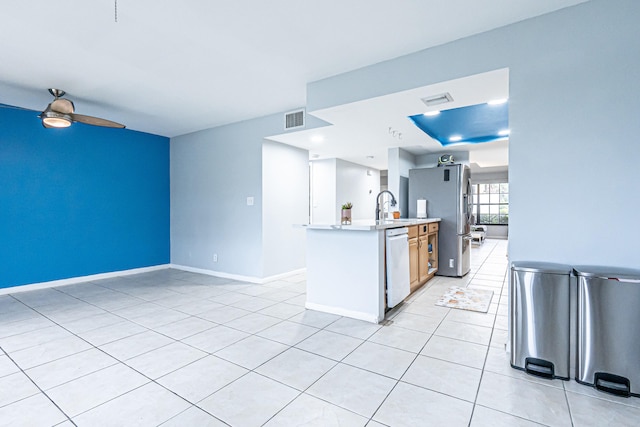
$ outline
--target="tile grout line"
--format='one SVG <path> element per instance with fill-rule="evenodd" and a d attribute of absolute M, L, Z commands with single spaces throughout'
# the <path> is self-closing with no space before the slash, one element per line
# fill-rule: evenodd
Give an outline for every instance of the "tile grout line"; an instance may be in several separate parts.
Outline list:
<path fill-rule="evenodd" d="M 493 338 L 496 323 L 497 319 L 497 310 L 496 313 L 493 317 L 493 323 L 491 329 L 491 333 L 485 354 L 484 360 L 480 374 L 480 377 L 476 391 L 474 400 L 472 404 L 471 412 L 468 425 L 470 426 L 473 419 L 481 386 L 485 371 L 486 364 L 489 352 L 491 348 L 491 341 Z M 486 261 L 493 253 L 497 248 L 498 244 L 495 244 L 484 258 L 480 264 L 478 268 L 474 273 L 473 276 L 469 282 L 469 284 L 473 281 L 478 273 L 482 268 L 486 262 Z M 504 286 L 504 279 L 503 279 L 498 300 L 498 306 L 500 301 L 500 300 Z"/>
<path fill-rule="evenodd" d="M 26 306 L 48 320 L 80 339 L 87 343 L 95 349 L 100 351 L 125 366 L 126 366 L 149 380 L 148 382 L 125 392 L 103 402 L 76 415 L 76 417 L 95 409 L 103 405 L 129 393 L 134 391 L 151 383 L 154 383 L 188 403 L 190 407 L 195 406 L 219 420 L 215 415 L 211 414 L 203 408 L 189 401 L 172 390 L 159 383 L 154 379 L 139 371 L 125 362 L 129 359 L 122 360 L 108 353 L 102 349 L 74 333 L 55 321 L 49 318 L 45 315 L 41 313 L 34 308 L 19 300 L 17 301 Z M 28 377 L 31 382 L 35 384 L 42 393 L 62 411 L 49 396 L 46 392 L 39 387 L 29 375 L 16 364 L 17 367 Z M 220 357 L 213 354 L 215 353 L 205 352 L 206 355 L 186 365 L 176 369 L 162 376 L 168 375 L 182 368 L 205 358 L 206 357 L 211 356 Z M 76 380 L 111 367 L 116 365 L 110 365 L 110 366 L 91 372 L 58 385 L 59 386 Z M 144 352 L 131 358 L 130 359 L 140 356 L 165 347 L 174 343 L 169 343 L 169 344 Z M 83 351 L 53 360 L 37 366 L 42 366 L 42 365 L 69 357 L 82 352 Z M 254 370 L 250 370 L 230 383 L 222 387 L 218 390 L 216 392 L 243 377 Z M 135 334 L 130 336 L 121 338 L 111 342 L 115 342 L 129 338 L 138 334 Z M 139 325 L 150 331 L 163 335 L 143 325 Z M 75 425 L 76 425 L 68 415 L 63 410 L 63 414 Z M 220 358 L 223 360 L 246 369 L 246 368 L 233 362 Z M 186 345 L 190 344 L 184 343 L 180 340 L 176 340 L 167 336 L 168 338 Z M 107 312 L 122 318 L 122 317 L 112 312 L 105 310 Z M 193 348 L 202 351 L 201 349 L 191 346 Z M 210 396 L 210 394 L 201 400 L 201 401 Z M 124 318 L 124 320 L 132 321 L 130 319 Z M 222 324 L 217 324 L 217 326 L 222 326 Z M 273 357 L 277 357 L 280 353 L 279 353 Z M 228 345 L 230 346 L 236 343 L 233 343 Z M 163 423 L 169 420 L 170 419 L 163 421 Z M 225 346 L 221 350 L 229 346 Z M 73 296 L 73 298 L 80 299 Z M 247 336 L 243 339 L 249 338 Z M 216 393 L 214 391 L 211 395 Z M 11 359 L 14 364 L 16 363 Z M 82 300 L 80 301 L 87 302 Z M 256 334 L 252 334 L 251 336 Z"/>
<path fill-rule="evenodd" d="M 76 417 L 95 409 L 107 403 L 127 394 L 147 385 L 151 383 L 154 383 L 183 400 L 192 406 L 197 406 L 173 391 L 167 388 L 150 377 L 127 364 L 126 360 L 122 360 L 108 353 L 99 347 L 95 345 L 66 328 L 62 325 L 36 310 L 35 308 L 28 305 L 20 300 L 17 301 L 19 302 L 40 315 L 71 334 L 76 337 L 89 344 L 93 348 L 112 358 L 116 361 L 148 379 L 148 382 L 118 395 L 80 413 L 76 415 Z M 29 375 L 5 352 L 5 353 L 12 361 L 29 379 L 56 407 L 62 411 L 69 421 L 76 425 L 73 421 L 51 398 L 45 391 L 41 389 Z M 65 382 L 56 386 L 57 387 L 106 369 L 116 365 L 114 364 L 97 370 Z M 41 366 L 45 364 L 66 358 L 82 352 L 82 351 L 50 361 L 33 367 Z M 148 351 L 135 356 L 130 359 L 144 354 L 163 348 L 174 343 L 171 343 Z M 213 354 L 214 353 L 204 352 L 208 354 L 190 363 L 194 363 Z M 130 336 L 113 341 L 114 342 L 132 337 Z M 145 327 L 148 331 L 155 332 L 155 331 Z M 167 375 L 173 372 L 181 368 L 179 368 L 166 374 Z M 182 342 L 178 340 L 173 340 L 177 342 Z M 203 408 L 197 407 L 200 409 L 204 410 Z M 107 311 L 112 314 L 114 313 Z M 211 415 L 215 417 L 212 413 Z M 182 344 L 189 345 L 184 343 Z M 84 351 L 91 350 L 89 349 Z M 131 336 L 137 335 L 135 334 Z M 167 337 L 173 339 L 171 337 Z"/>
<path fill-rule="evenodd" d="M 77 426 L 75 422 L 71 418 L 62 408 L 60 408 L 56 402 L 52 400 L 50 396 L 29 376 L 15 361 L 4 349 L 0 348 L 7 357 L 20 371 L 40 392 L 43 395 L 67 418 L 67 421 L 71 422 L 75 426 Z M 35 393 L 34 395 L 28 396 L 15 402 L 9 403 L 6 407 L 22 400 L 27 399 L 36 395 Z"/>
<path fill-rule="evenodd" d="M 261 364 L 250 370 L 241 376 L 200 400 L 198 403 L 203 401 L 212 396 L 219 391 L 227 387 L 250 373 L 253 373 L 267 379 L 278 383 L 297 391 L 299 393 L 291 401 L 281 408 L 266 421 L 261 425 L 264 425 L 290 405 L 323 377 L 330 372 L 344 360 L 348 355 L 348 354 L 338 361 L 295 346 L 305 340 L 319 333 L 329 326 L 343 318 L 344 317 L 339 317 L 323 327 L 324 328 L 317 328 L 318 330 L 311 335 L 299 341 L 295 344 L 287 346 L 290 348 L 288 348 L 261 363 Z M 292 348 L 311 354 L 315 356 L 322 357 L 335 362 L 335 365 L 322 375 L 306 388 L 302 391 L 280 381 L 256 371 L 259 368 Z M 360 415 L 348 409 L 324 400 L 318 397 L 312 395 L 308 395 L 351 412 L 357 415 Z M 236 363 L 223 359 L 229 362 L 246 369 L 244 366 L 238 365 Z M 362 345 L 365 341 L 361 342 L 352 352 Z M 199 408 L 208 413 L 210 413 L 203 408 L 199 406 Z M 282 344 L 276 341 L 273 341 L 277 343 Z M 252 336 L 258 336 L 254 334 Z M 307 326 L 311 325 L 303 325 Z"/>
<path fill-rule="evenodd" d="M 495 324 L 497 319 L 497 312 L 493 319 L 493 324 L 489 341 L 485 355 L 484 361 L 480 375 L 480 377 L 476 391 L 474 400 L 469 421 L 469 425 L 471 425 L 477 404 L 478 399 L 487 361 L 488 355 L 491 348 L 491 342 L 495 328 Z M 487 257 L 491 255 L 495 249 L 495 246 L 491 251 L 487 256 Z M 504 280 L 500 292 L 504 288 Z"/>
<path fill-rule="evenodd" d="M 569 417 L 572 427 L 575 425 L 573 411 L 572 413 L 570 402 L 569 404 L 569 400 L 567 392 L 564 381 L 563 384 L 563 389 L 565 400 L 567 407 L 567 409 L 569 413 Z"/>

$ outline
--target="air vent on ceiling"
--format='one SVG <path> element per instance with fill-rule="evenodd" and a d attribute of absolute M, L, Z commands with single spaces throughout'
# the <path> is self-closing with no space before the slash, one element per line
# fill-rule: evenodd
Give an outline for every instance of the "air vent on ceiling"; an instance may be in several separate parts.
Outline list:
<path fill-rule="evenodd" d="M 287 130 L 304 127 L 305 125 L 305 109 L 300 109 L 302 110 L 293 111 L 285 114 L 285 124 L 284 129 Z"/>
<path fill-rule="evenodd" d="M 450 102 L 454 101 L 450 93 L 446 92 L 438 95 L 422 98 L 422 101 L 428 106 L 432 106 Z"/>

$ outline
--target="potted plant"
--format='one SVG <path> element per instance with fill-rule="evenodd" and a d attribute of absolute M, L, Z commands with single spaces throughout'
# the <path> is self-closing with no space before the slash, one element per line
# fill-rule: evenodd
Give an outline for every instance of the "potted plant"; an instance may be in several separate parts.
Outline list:
<path fill-rule="evenodd" d="M 352 206 L 353 206 L 351 202 L 348 202 L 342 205 L 341 216 L 341 224 L 351 224 L 351 212 Z"/>

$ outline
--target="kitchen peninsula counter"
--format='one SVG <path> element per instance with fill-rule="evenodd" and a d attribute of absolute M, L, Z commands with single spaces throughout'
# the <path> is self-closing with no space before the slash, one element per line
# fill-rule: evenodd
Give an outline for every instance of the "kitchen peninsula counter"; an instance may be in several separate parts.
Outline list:
<path fill-rule="evenodd" d="M 323 230 L 336 230 L 359 231 L 383 230 L 393 228 L 406 227 L 410 226 L 436 222 L 440 222 L 441 218 L 427 218 L 425 219 L 408 219 L 386 220 L 377 221 L 371 220 L 356 220 L 351 223 L 353 224 L 305 224 L 301 226 L 308 229 Z"/>
<path fill-rule="evenodd" d="M 306 255 L 307 277 L 307 295 L 306 308 L 377 323 L 385 319 L 385 230 L 390 229 L 439 222 L 440 218 L 406 219 L 376 221 L 370 220 L 354 221 L 350 225 L 334 224 L 311 224 L 303 225 L 307 230 L 307 250 Z"/>

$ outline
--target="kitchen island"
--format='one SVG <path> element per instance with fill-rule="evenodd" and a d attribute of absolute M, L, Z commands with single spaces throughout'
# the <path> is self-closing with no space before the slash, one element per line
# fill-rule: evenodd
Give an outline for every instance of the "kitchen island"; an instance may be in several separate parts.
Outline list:
<path fill-rule="evenodd" d="M 393 228 L 407 227 L 439 222 L 441 218 L 408 219 L 377 221 L 355 221 L 349 225 L 311 224 L 302 226 L 307 229 L 307 250 L 306 254 L 307 276 L 307 295 L 306 308 L 331 313 L 375 323 L 382 321 L 385 317 L 385 230 Z"/>

